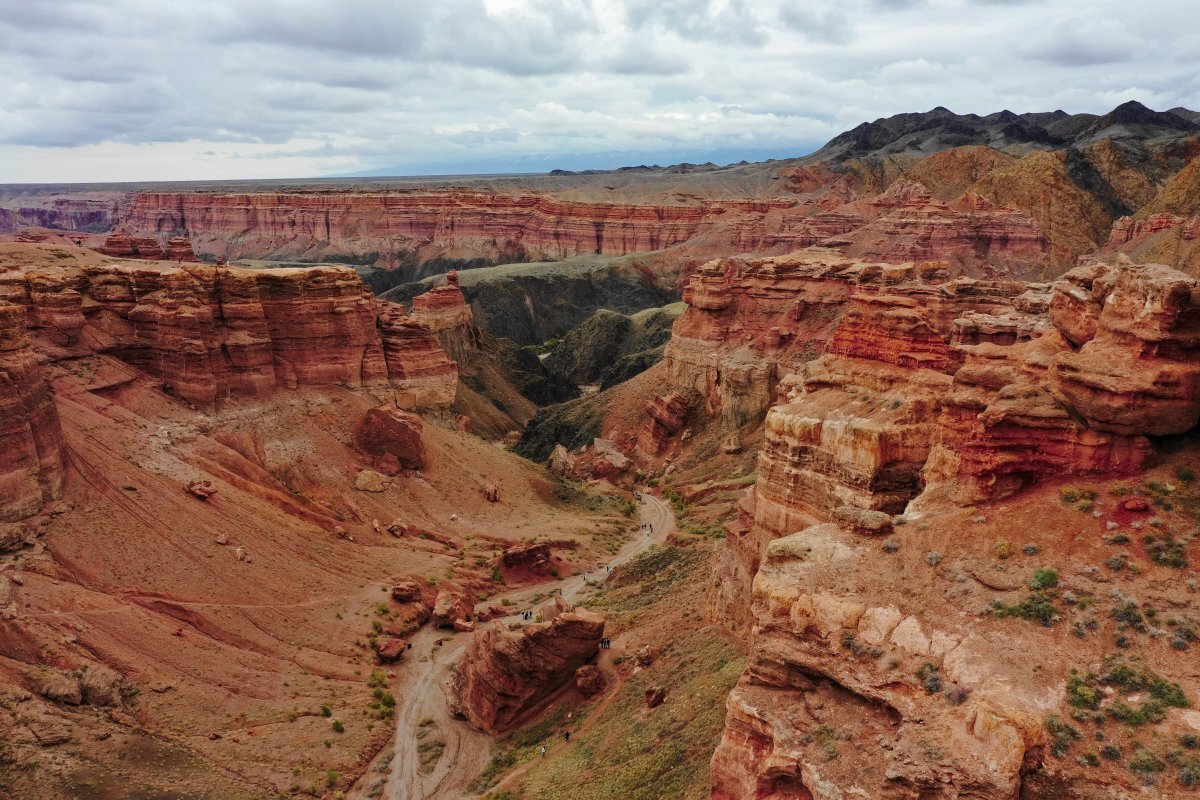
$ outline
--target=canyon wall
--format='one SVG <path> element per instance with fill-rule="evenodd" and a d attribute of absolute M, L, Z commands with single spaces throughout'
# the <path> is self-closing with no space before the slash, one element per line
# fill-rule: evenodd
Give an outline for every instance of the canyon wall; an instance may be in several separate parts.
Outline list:
<path fill-rule="evenodd" d="M 856 189 L 826 168 L 812 167 L 814 181 L 796 182 L 779 173 L 780 188 L 756 199 L 671 191 L 636 193 L 627 200 L 597 201 L 549 189 L 502 191 L 467 187 L 380 192 L 312 191 L 286 193 L 132 192 L 124 198 L 115 226 L 121 237 L 148 244 L 171 237 L 189 237 L 199 252 L 213 257 L 308 261 L 337 260 L 402 269 L 409 280 L 441 272 L 448 265 L 479 266 L 483 264 L 561 259 L 587 254 L 616 257 L 671 249 L 682 262 L 683 271 L 716 255 L 731 253 L 784 253 L 811 246 L 833 247 L 854 258 L 890 262 L 948 260 L 965 272 L 1007 270 L 1022 275 L 1045 268 L 1050 245 L 1040 223 L 1019 208 L 998 204 L 970 192 L 949 201 L 935 199 L 922 184 L 898 179 L 878 194 L 863 186 Z M 595 188 L 581 196 L 599 196 Z"/>
<path fill-rule="evenodd" d="M 977 609 L 1025 588 L 1024 578 L 1006 578 L 998 541 L 1012 535 L 1037 541 L 1024 551 L 1066 561 L 1079 538 L 1062 535 L 1075 521 L 1047 520 L 1060 512 L 1033 489 L 1067 475 L 1104 480 L 1143 473 L 1154 451 L 1150 437 L 1193 431 L 1200 416 L 1200 289 L 1195 279 L 1165 266 L 1124 262 L 1077 267 L 1051 286 L 968 280 L 926 284 L 911 272 L 889 285 L 855 285 L 821 354 L 781 381 L 788 398 L 768 411 L 756 485 L 728 529 L 711 610 L 751 643 L 751 662 L 729 701 L 725 735 L 713 759 L 713 798 L 954 797 L 1013 798 L 1035 773 L 1044 777 L 1053 726 L 1045 721 L 1062 703 L 1062 686 L 1080 654 L 1070 648 L 1035 664 L 991 645 Z M 947 589 L 925 590 L 926 579 L 908 575 L 917 563 L 935 569 L 946 553 L 956 555 Z M 1090 568 L 1071 574 L 1070 588 L 1090 594 L 1106 591 Z M 1002 499 L 1007 503 L 970 518 L 955 509 Z M 1147 575 L 1147 586 L 1169 591 L 1170 575 Z M 855 757 L 836 760 L 840 740 L 855 741 Z M 891 564 L 889 554 L 910 546 L 918 551 Z M 944 684 L 957 692 L 950 704 L 939 698 Z M 1085 519 L 1104 531 L 1100 512 Z M 892 536 L 882 549 L 871 534 Z"/>
<path fill-rule="evenodd" d="M 366 291 L 353 269 L 325 268 L 258 271 L 207 266 L 113 265 L 0 273 L 0 299 L 25 307 L 35 341 L 52 359 L 106 352 L 162 380 L 166 389 L 198 407 L 213 408 L 232 397 L 263 397 L 278 389 L 303 385 L 336 384 L 394 394 L 403 406 L 414 408 L 445 406 L 452 400 L 457 371 L 426 327 L 405 318 L 400 308 L 382 304 Z"/>
<path fill-rule="evenodd" d="M 258 270 L 192 265 L 116 264 L 0 271 L 0 399 L 3 455 L 0 459 L 0 520 L 28 517 L 62 492 L 62 449 L 55 406 L 42 372 L 42 363 L 57 365 L 98 354 L 113 356 L 159 380 L 163 391 L 201 409 L 217 410 L 234 398 L 264 398 L 279 390 L 318 385 L 337 385 L 366 391 L 380 403 L 402 409 L 446 412 L 456 399 L 459 369 L 439 343 L 439 336 L 457 343 L 471 330 L 468 307 L 462 301 L 439 304 L 439 310 L 410 315 L 400 306 L 376 300 L 350 268 Z"/>
<path fill-rule="evenodd" d="M 772 205 L 772 201 L 706 201 L 688 204 L 641 205 L 570 201 L 538 193 L 504 193 L 467 189 L 398 193 L 319 192 L 286 194 L 133 193 L 122 210 L 121 228 L 140 235 L 173 234 L 190 236 L 201 252 L 224 256 L 304 260 L 343 259 L 368 263 L 425 262 L 434 259 L 499 263 L 507 261 L 554 260 L 580 254 L 621 255 L 665 249 L 712 228 L 720 217 Z"/>
<path fill-rule="evenodd" d="M 37 512 L 44 504 L 61 496 L 64 466 L 63 440 L 58 415 L 38 358 L 32 349 L 25 328 L 25 310 L 19 306 L 0 302 L 0 523 L 21 519 Z"/>

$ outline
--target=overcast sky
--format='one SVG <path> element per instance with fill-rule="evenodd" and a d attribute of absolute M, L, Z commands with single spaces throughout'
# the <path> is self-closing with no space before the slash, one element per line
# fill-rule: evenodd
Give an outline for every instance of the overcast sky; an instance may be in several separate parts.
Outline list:
<path fill-rule="evenodd" d="M 473 0 L 0 0 L 0 182 L 212 179 L 319 176 L 394 167 L 406 174 L 574 168 L 697 158 L 708 153 L 727 161 L 804 154 L 844 129 L 882 116 L 943 105 L 957 112 L 1066 110 L 1102 113 L 1131 98 L 1158 109 L 1200 106 L 1200 5 L 1191 0 Z"/>

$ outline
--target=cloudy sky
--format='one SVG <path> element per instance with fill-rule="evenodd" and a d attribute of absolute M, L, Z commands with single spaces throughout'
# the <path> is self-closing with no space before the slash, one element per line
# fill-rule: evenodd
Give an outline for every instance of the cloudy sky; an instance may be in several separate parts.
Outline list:
<path fill-rule="evenodd" d="M 1131 98 L 1155 108 L 1200 107 L 1200 9 L 1193 0 L 530 0 L 0 0 L 0 182 L 210 179 L 317 176 L 383 170 L 405 174 L 528 171 L 714 158 L 726 161 L 804 154 L 844 129 L 881 116 L 942 106 L 961 112 L 1068 110 L 1102 113 Z"/>

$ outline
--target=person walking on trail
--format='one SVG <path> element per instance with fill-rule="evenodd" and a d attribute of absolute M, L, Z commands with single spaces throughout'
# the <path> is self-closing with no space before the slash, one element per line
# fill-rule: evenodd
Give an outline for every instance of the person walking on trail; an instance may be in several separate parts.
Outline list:
<path fill-rule="evenodd" d="M 571 734 L 570 731 L 564 731 L 564 741 L 569 743 Z"/>
<path fill-rule="evenodd" d="M 546 747 L 543 745 L 540 749 L 540 755 L 544 757 L 546 754 Z"/>

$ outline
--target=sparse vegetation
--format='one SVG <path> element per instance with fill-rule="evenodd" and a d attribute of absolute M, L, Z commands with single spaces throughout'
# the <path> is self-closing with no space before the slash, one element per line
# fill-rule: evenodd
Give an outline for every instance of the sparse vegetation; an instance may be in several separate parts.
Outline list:
<path fill-rule="evenodd" d="M 1058 586 L 1058 574 L 1056 570 L 1052 568 L 1042 568 L 1034 571 L 1028 583 L 1030 588 L 1036 590 L 1052 589 Z"/>
<path fill-rule="evenodd" d="M 935 694 L 942 691 L 942 682 L 939 668 L 930 662 L 926 662 L 921 665 L 916 674 L 923 687 L 927 694 Z"/>
<path fill-rule="evenodd" d="M 1057 618 L 1057 613 L 1053 602 L 1055 597 L 1053 591 L 1044 590 L 1035 592 L 1016 604 L 1006 604 L 999 600 L 992 601 L 991 613 L 998 618 L 1018 618 L 1037 622 L 1046 627 L 1051 627 Z"/>

